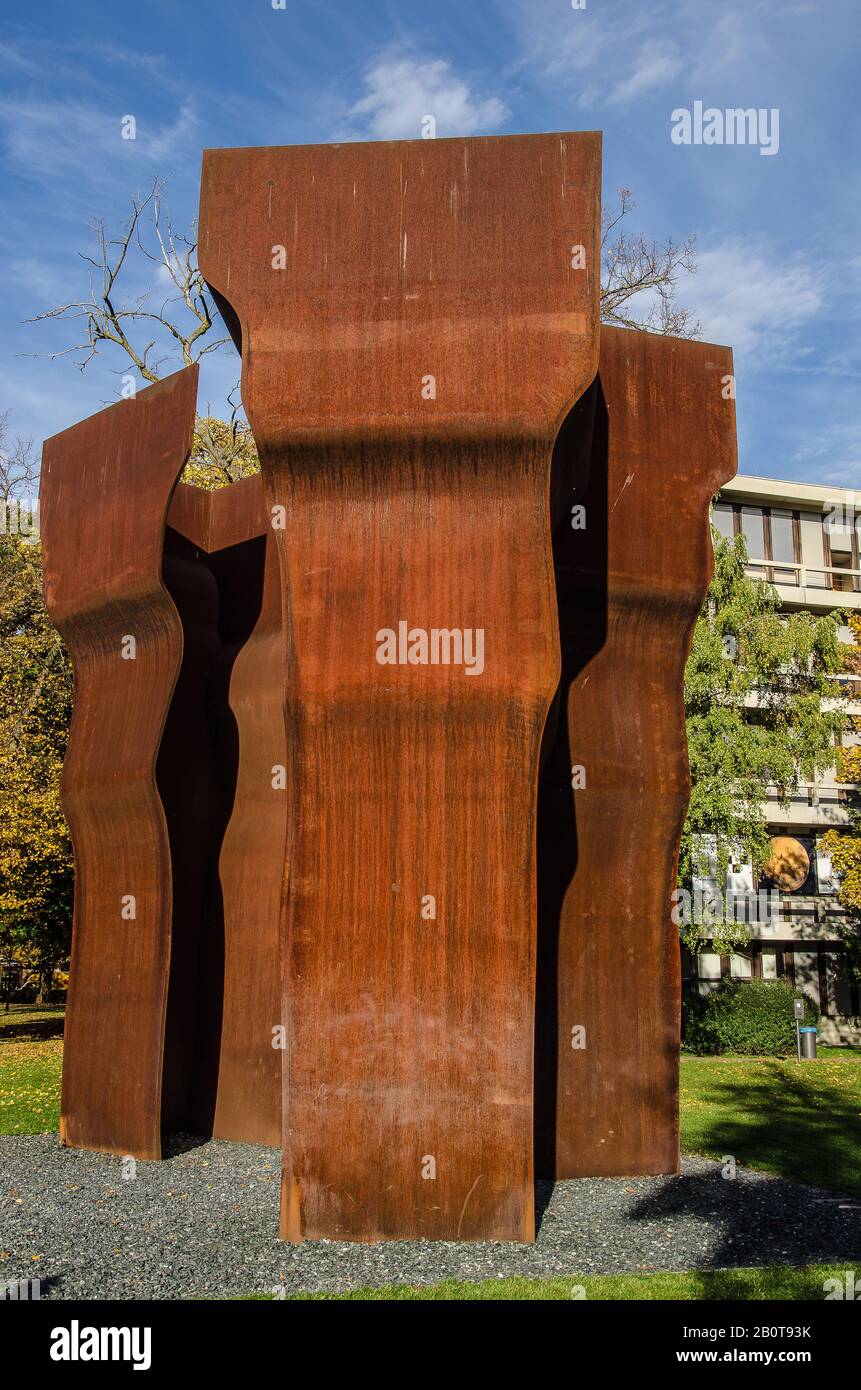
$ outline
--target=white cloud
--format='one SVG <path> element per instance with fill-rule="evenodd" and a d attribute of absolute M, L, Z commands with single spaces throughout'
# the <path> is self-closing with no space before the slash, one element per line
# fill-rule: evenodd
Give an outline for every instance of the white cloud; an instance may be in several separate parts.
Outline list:
<path fill-rule="evenodd" d="M 183 150 L 192 144 L 197 125 L 197 120 L 193 107 L 185 102 L 181 107 L 176 119 L 172 124 L 149 130 L 144 122 L 145 153 L 150 160 L 164 162 L 173 158 L 176 153 Z"/>
<path fill-rule="evenodd" d="M 465 136 L 494 130 L 504 123 L 510 112 L 497 96 L 480 96 L 472 91 L 466 80 L 456 75 L 448 61 L 437 59 L 423 60 L 386 51 L 365 70 L 363 77 L 366 93 L 348 112 L 349 132 L 357 138 L 384 139 L 417 138 L 422 134 L 422 119 L 429 114 L 435 118 L 438 136 Z"/>
<path fill-rule="evenodd" d="M 44 73 L 37 63 L 28 58 L 16 45 L 9 43 L 0 43 L 0 64 L 16 70 L 29 76 L 42 77 Z"/>
<path fill-rule="evenodd" d="M 797 336 L 800 329 L 820 313 L 825 301 L 822 273 L 805 252 L 781 256 L 763 243 L 734 238 L 697 254 L 697 273 L 681 287 L 681 298 L 702 322 L 705 339 L 731 346 L 737 358 L 748 358 L 748 366 L 755 366 L 757 357 L 764 367 L 798 354 Z"/>
<path fill-rule="evenodd" d="M 145 113 L 91 106 L 76 100 L 56 101 L 8 99 L 0 102 L 0 129 L 4 137 L 7 157 L 26 175 L 47 180 L 62 178 L 82 186 L 112 186 L 120 163 L 125 167 L 132 160 L 161 165 L 190 147 L 196 126 L 196 117 L 190 104 L 183 105 L 173 123 L 162 126 L 151 125 Z M 137 123 L 135 140 L 122 139 L 122 120 L 127 115 L 134 115 Z"/>
<path fill-rule="evenodd" d="M 685 66 L 680 41 L 684 26 L 666 8 L 667 0 L 647 5 L 629 0 L 615 0 L 612 16 L 593 8 L 575 12 L 557 0 L 531 0 L 528 9 L 518 0 L 499 0 L 507 9 L 510 23 L 519 32 L 523 53 L 523 65 L 537 73 L 541 80 L 563 90 L 575 89 L 579 109 L 601 109 L 608 106 L 623 107 L 671 82 Z"/>
<path fill-rule="evenodd" d="M 610 105 L 625 105 L 642 95 L 665 85 L 678 75 L 682 68 L 682 62 L 676 44 L 650 40 L 643 44 L 634 61 L 633 69 L 628 76 L 616 83 L 608 99 Z"/>
<path fill-rule="evenodd" d="M 794 69 L 774 39 L 788 29 L 802 31 L 807 19 L 801 6 L 792 7 L 784 0 L 728 0 L 711 7 L 685 0 L 615 0 L 611 5 L 590 3 L 584 11 L 573 11 L 565 0 L 498 0 L 521 49 L 520 68 L 572 95 L 580 110 L 624 109 L 668 88 L 707 97 L 712 86 L 730 93 L 777 78 L 785 100 L 795 89 Z M 749 104 L 732 98 L 726 104 Z"/>

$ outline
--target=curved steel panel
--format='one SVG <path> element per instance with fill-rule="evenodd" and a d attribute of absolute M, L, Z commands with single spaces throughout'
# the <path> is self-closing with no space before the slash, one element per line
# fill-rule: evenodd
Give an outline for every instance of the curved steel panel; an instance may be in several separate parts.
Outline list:
<path fill-rule="evenodd" d="M 661 1173 L 678 1170 L 679 934 L 670 914 L 680 840 L 690 792 L 683 694 L 684 665 L 713 567 L 708 508 L 712 496 L 736 471 L 735 407 L 724 387 L 733 370 L 731 351 L 725 347 L 603 327 L 594 444 L 587 487 L 570 492 L 566 503 L 586 506 L 586 529 L 574 530 L 567 520 L 557 532 L 555 554 L 563 662 L 558 730 L 542 784 L 541 840 L 542 886 L 537 1086 L 537 1147 L 540 1174 L 559 1177 Z M 573 767 L 582 768 L 581 785 L 572 791 Z"/>
<path fill-rule="evenodd" d="M 198 372 L 192 366 L 46 441 L 43 454 L 41 500 L 45 595 L 48 611 L 70 650 L 75 672 L 75 702 L 61 792 L 75 850 L 76 893 L 63 1077 L 61 1132 L 66 1144 L 147 1158 L 159 1158 L 164 1019 L 170 955 L 171 869 L 166 823 L 155 781 L 155 762 L 182 655 L 181 621 L 161 579 L 167 503 L 191 449 Z"/>
<path fill-rule="evenodd" d="M 565 135 L 206 152 L 202 188 L 199 259 L 243 349 L 243 398 L 260 452 L 268 505 L 283 510 L 278 539 L 287 650 L 286 707 L 293 790 L 282 942 L 286 1028 L 282 1232 L 289 1238 L 533 1238 L 532 1053 L 535 935 L 535 805 L 539 742 L 559 671 L 547 505 L 552 445 L 560 420 L 596 374 L 600 137 Z M 429 629 L 483 630 L 487 642 L 484 672 L 469 679 L 461 666 L 378 663 L 376 634 L 401 622 Z M 587 269 L 574 268 L 576 247 L 583 247 Z"/>

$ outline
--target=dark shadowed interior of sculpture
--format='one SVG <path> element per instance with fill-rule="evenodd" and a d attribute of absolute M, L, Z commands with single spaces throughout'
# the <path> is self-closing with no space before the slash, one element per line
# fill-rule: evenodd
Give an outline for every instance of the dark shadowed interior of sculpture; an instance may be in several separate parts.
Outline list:
<path fill-rule="evenodd" d="M 561 652 L 561 679 L 546 724 L 542 743 L 538 789 L 537 856 L 538 897 L 535 1038 L 534 1158 L 536 1177 L 551 1178 L 556 1174 L 557 1095 L 558 1077 L 560 920 L 566 895 L 577 870 L 578 852 L 575 795 L 572 779 L 573 756 L 567 714 L 570 685 L 607 640 L 607 407 L 598 378 L 567 415 L 557 436 L 551 470 L 550 518 Z M 572 526 L 572 507 L 584 507 L 587 526 Z"/>
<path fill-rule="evenodd" d="M 283 705 L 282 619 L 276 557 L 264 508 L 261 480 L 258 474 L 213 492 L 180 485 L 170 501 L 161 575 L 182 622 L 183 656 L 157 759 L 156 777 L 169 837 L 173 894 L 161 1096 L 161 1130 L 277 1145 L 281 1133 L 280 1053 L 272 1048 L 272 1027 L 278 1024 L 279 959 L 278 932 L 287 822 L 286 763 Z"/>
<path fill-rule="evenodd" d="M 170 968 L 164 1053 L 162 1123 L 164 1130 L 212 1134 L 218 1085 L 224 996 L 225 922 L 218 858 L 234 804 L 239 760 L 238 730 L 228 699 L 231 673 L 237 656 L 249 638 L 261 611 L 266 543 L 262 535 L 208 555 L 168 525 L 166 529 L 163 578 L 182 620 L 184 640 L 182 664 L 165 726 L 157 766 L 157 783 L 168 825 L 174 887 Z"/>

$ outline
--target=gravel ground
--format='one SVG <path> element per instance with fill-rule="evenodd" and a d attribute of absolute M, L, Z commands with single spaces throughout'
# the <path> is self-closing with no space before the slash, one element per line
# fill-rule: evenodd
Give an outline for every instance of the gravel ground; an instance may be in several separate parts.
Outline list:
<path fill-rule="evenodd" d="M 221 1142 L 176 1141 L 174 1156 L 161 1163 L 138 1163 L 136 1179 L 124 1182 L 119 1158 L 60 1148 L 56 1135 L 0 1137 L 0 1280 L 40 1277 L 43 1298 L 162 1299 L 257 1294 L 284 1284 L 287 1292 L 336 1290 L 401 1283 L 431 1283 L 447 1278 L 481 1279 L 518 1275 L 533 1276 L 851 1261 L 861 1258 L 861 1202 L 741 1168 L 735 1181 L 723 1180 L 718 1162 L 686 1157 L 681 1177 L 577 1180 L 542 1186 L 538 1202 L 545 1207 L 534 1247 L 507 1243 L 393 1242 L 364 1245 L 327 1241 L 288 1246 L 277 1239 L 279 1153 L 273 1149 Z"/>

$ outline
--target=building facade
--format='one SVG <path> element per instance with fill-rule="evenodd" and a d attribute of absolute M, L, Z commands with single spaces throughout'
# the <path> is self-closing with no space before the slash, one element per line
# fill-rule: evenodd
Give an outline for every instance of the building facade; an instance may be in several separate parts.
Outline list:
<path fill-rule="evenodd" d="M 705 947 L 696 958 L 682 948 L 686 984 L 704 991 L 715 988 L 723 977 L 776 979 L 783 977 L 808 992 L 821 1009 L 820 1040 L 827 1043 L 861 1043 L 861 1002 L 858 985 L 846 983 L 841 970 L 842 943 L 837 926 L 845 920 L 829 858 L 820 844 L 826 830 L 849 826 L 848 796 L 853 789 L 841 783 L 835 766 L 815 783 L 802 785 L 786 807 L 775 794 L 767 803 L 769 826 L 776 850 L 791 860 L 797 887 L 775 890 L 774 881 L 755 883 L 751 864 L 733 863 L 722 891 L 729 893 L 769 893 L 769 910 L 749 925 L 751 943 L 729 957 L 716 954 L 704 926 Z M 785 612 L 804 609 L 820 615 L 839 609 L 844 615 L 861 607 L 861 500 L 850 490 L 739 475 L 723 488 L 713 508 L 713 524 L 722 536 L 744 535 L 749 556 L 748 575 L 774 584 Z M 842 673 L 847 713 L 861 716 L 861 677 Z M 859 735 L 847 731 L 841 736 L 843 747 L 858 743 Z M 706 879 L 698 885 L 705 893 L 720 886 Z M 844 623 L 840 639 L 851 644 L 852 633 Z"/>

